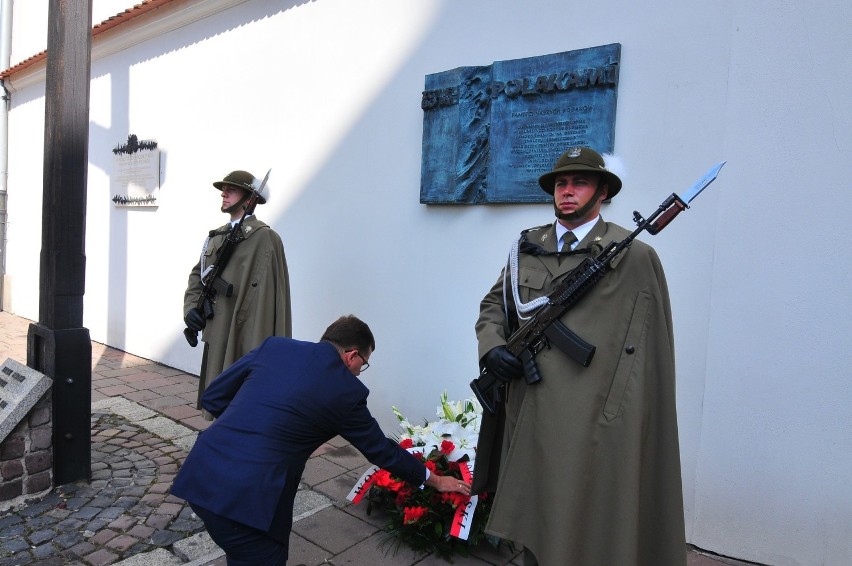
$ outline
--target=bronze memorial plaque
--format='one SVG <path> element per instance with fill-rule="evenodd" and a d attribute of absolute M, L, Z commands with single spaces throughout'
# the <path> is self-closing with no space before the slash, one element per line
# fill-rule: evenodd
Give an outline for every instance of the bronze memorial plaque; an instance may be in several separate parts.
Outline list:
<path fill-rule="evenodd" d="M 427 76 L 420 106 L 424 111 L 420 202 L 429 204 L 548 203 L 551 198 L 538 187 L 537 177 L 550 169 L 560 154 L 572 146 L 589 146 L 601 153 L 613 152 L 616 103 L 621 44 L 603 46 L 528 58 L 495 62 L 489 66 L 463 67 Z"/>

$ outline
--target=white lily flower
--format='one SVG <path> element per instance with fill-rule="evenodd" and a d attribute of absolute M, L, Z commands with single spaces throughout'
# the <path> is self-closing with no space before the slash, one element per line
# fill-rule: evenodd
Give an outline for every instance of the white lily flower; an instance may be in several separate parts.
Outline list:
<path fill-rule="evenodd" d="M 411 438 L 413 443 L 417 446 L 423 446 L 428 451 L 440 449 L 442 442 L 446 440 L 452 442 L 455 447 L 452 453 L 447 456 L 449 460 L 456 461 L 466 456 L 472 461 L 475 457 L 475 453 L 480 427 L 482 408 L 477 399 L 471 398 L 459 401 L 450 401 L 446 390 L 440 395 L 440 403 L 436 409 L 437 421 L 429 422 L 422 426 L 414 426 L 405 418 L 397 408 L 391 407 L 405 432 L 404 437 Z"/>

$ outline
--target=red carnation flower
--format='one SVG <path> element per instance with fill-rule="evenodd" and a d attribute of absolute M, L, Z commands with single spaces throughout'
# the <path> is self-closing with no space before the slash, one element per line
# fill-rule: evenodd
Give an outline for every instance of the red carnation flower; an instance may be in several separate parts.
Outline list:
<path fill-rule="evenodd" d="M 405 482 L 393 478 L 389 472 L 383 469 L 379 469 L 375 474 L 375 485 L 392 491 L 396 492 L 401 488 L 405 486 Z"/>
<path fill-rule="evenodd" d="M 406 449 L 410 448 L 414 446 L 413 440 L 410 438 L 404 438 L 399 443 L 402 448 Z"/>
<path fill-rule="evenodd" d="M 451 492 L 441 493 L 440 497 L 443 502 L 450 505 L 454 509 L 461 505 L 463 506 L 466 505 L 470 498 L 470 497 L 459 493 Z"/>
<path fill-rule="evenodd" d="M 453 442 L 448 440 L 443 440 L 441 444 L 440 451 L 445 454 L 449 455 L 455 450 L 455 446 Z"/>
<path fill-rule="evenodd" d="M 428 508 L 420 506 L 415 507 L 404 507 L 404 524 L 411 524 L 416 522 L 420 519 L 428 512 Z"/>

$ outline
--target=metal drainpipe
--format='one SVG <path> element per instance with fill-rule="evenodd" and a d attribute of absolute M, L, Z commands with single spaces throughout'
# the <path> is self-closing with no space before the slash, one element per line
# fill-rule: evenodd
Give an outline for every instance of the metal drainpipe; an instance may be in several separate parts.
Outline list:
<path fill-rule="evenodd" d="M 8 168 L 8 114 L 10 106 L 10 94 L 5 85 L 0 80 L 0 87 L 2 87 L 2 103 L 0 103 L 0 311 L 4 311 L 6 306 L 4 302 L 5 292 L 6 258 L 7 239 L 6 235 L 7 221 L 7 190 Z M 0 69 L 9 69 L 10 61 L 12 37 L 12 8 L 13 0 L 0 0 Z"/>

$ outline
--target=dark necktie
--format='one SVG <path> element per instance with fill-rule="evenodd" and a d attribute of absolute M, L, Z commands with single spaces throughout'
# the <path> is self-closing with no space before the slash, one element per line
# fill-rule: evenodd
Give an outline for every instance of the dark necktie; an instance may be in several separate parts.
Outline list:
<path fill-rule="evenodd" d="M 559 254 L 559 262 L 561 263 L 562 258 L 564 257 L 563 254 L 566 254 L 571 251 L 571 247 L 577 240 L 576 236 L 570 231 L 568 231 L 563 234 L 562 239 L 562 246 L 561 250 Z"/>

